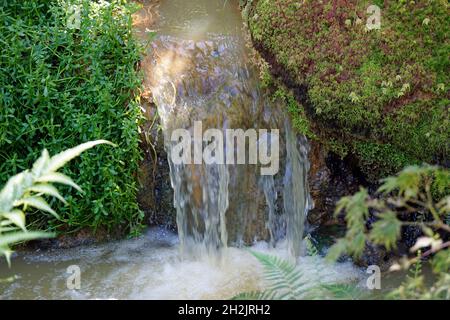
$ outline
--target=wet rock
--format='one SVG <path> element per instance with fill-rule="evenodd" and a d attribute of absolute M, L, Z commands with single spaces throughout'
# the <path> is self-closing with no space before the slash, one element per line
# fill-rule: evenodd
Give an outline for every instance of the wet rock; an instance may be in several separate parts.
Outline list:
<path fill-rule="evenodd" d="M 74 233 L 64 234 L 64 233 L 54 238 L 37 240 L 26 243 L 23 247 L 19 247 L 18 250 L 27 250 L 29 249 L 34 250 L 39 249 L 43 250 L 60 249 L 65 249 L 101 243 L 116 240 L 123 238 L 124 230 L 117 229 L 113 230 L 99 229 L 95 231 L 91 229 L 82 229 Z"/>
<path fill-rule="evenodd" d="M 162 225 L 172 229 L 176 229 L 176 212 L 173 206 L 173 190 L 171 186 L 170 179 L 169 166 L 167 160 L 167 155 L 164 148 L 164 142 L 161 130 L 159 130 L 159 121 L 156 112 L 156 106 L 147 101 L 143 105 L 146 120 L 141 127 L 141 147 L 144 152 L 144 157 L 139 166 L 138 179 L 139 185 L 138 200 L 141 210 L 143 210 L 150 225 Z"/>
<path fill-rule="evenodd" d="M 353 194 L 358 191 L 360 185 L 366 184 L 364 180 L 347 159 L 343 159 L 331 152 L 327 152 L 323 146 L 318 141 L 311 141 L 311 149 L 309 156 L 311 167 L 309 174 L 309 184 L 311 196 L 315 207 L 308 213 L 308 222 L 314 226 L 334 224 L 343 222 L 334 218 L 334 211 L 336 204 L 341 197 L 347 196 Z"/>
<path fill-rule="evenodd" d="M 374 265 L 378 266 L 382 272 L 387 271 L 391 265 L 393 261 L 394 255 L 388 252 L 385 248 L 371 244 L 372 243 L 366 243 L 366 247 L 361 257 L 353 260 L 356 264 L 362 267 L 366 267 Z"/>

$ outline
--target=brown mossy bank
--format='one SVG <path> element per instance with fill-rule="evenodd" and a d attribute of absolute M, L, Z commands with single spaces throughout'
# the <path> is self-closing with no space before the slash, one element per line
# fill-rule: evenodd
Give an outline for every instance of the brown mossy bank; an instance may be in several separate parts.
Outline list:
<path fill-rule="evenodd" d="M 322 144 L 329 150 L 355 164 L 369 181 L 374 182 L 380 178 L 396 172 L 406 165 L 425 162 L 448 166 L 450 133 L 449 109 L 450 103 L 449 83 L 450 23 L 449 6 L 447 1 L 344 1 L 249 0 L 241 2 L 254 45 L 269 64 L 268 72 L 262 76 L 265 83 L 275 83 L 280 80 L 289 90 L 278 90 L 278 95 L 284 95 L 296 128 Z M 371 4 L 376 4 L 381 10 L 381 24 L 379 30 L 368 30 L 366 23 L 371 14 L 366 11 Z"/>

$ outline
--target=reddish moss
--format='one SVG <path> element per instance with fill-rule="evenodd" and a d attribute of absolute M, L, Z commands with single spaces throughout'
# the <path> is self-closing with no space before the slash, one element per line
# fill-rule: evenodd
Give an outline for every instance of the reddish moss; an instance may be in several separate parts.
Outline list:
<path fill-rule="evenodd" d="M 284 83 L 292 89 L 303 106 L 308 120 L 314 122 L 315 134 L 325 141 L 331 138 L 344 145 L 359 159 L 363 170 L 373 176 L 393 173 L 397 165 L 390 166 L 381 153 L 374 163 L 374 167 L 386 169 L 373 175 L 373 168 L 367 166 L 354 142 L 358 141 L 370 145 L 389 145 L 389 149 L 398 154 L 397 158 L 436 163 L 448 165 L 450 133 L 449 112 L 450 99 L 449 88 L 450 18 L 447 1 L 438 0 L 421 3 L 394 1 L 375 1 L 381 8 L 381 29 L 368 31 L 366 27 L 367 9 L 373 2 L 341 0 L 318 1 L 272 0 L 249 0 L 248 23 L 255 46 L 271 64 L 273 73 L 283 79 Z"/>

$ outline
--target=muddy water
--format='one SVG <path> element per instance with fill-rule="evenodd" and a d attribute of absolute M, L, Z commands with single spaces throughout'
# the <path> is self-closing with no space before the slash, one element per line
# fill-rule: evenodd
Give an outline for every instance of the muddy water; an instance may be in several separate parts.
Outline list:
<path fill-rule="evenodd" d="M 293 134 L 285 114 L 269 101 L 259 89 L 258 79 L 247 58 L 241 30 L 242 23 L 236 0 L 164 0 L 145 2 L 144 10 L 138 15 L 136 27 L 143 40 L 154 30 L 158 35 L 150 47 L 144 69 L 146 89 L 152 92 L 167 137 L 176 128 L 192 129 L 193 120 L 201 120 L 207 128 L 279 128 L 281 132 L 280 147 L 282 151 L 280 173 L 273 177 L 261 177 L 258 166 L 247 165 L 225 166 L 177 166 L 171 162 L 171 175 L 179 234 L 170 233 L 161 228 L 150 229 L 141 238 L 67 250 L 22 252 L 13 257 L 13 269 L 9 270 L 2 260 L 0 267 L 0 279 L 15 277 L 14 281 L 0 283 L 0 298 L 7 299 L 29 298 L 34 299 L 64 298 L 69 299 L 228 299 L 241 292 L 260 290 L 266 286 L 258 262 L 242 246 L 250 244 L 253 249 L 294 260 L 305 275 L 311 287 L 321 282 L 359 282 L 363 274 L 350 263 L 328 264 L 320 257 L 308 257 L 300 255 L 304 226 L 304 220 L 309 204 L 306 180 L 308 147 L 306 140 Z M 71 266 L 77 266 L 81 272 L 80 289 L 67 288 L 68 277 L 67 268 Z M 170 156 L 171 145 L 166 142 L 166 148 Z"/>
<path fill-rule="evenodd" d="M 228 248 L 222 261 L 211 260 L 206 257 L 199 259 L 179 259 L 178 236 L 161 229 L 149 229 L 146 234 L 137 239 L 116 242 L 100 245 L 53 251 L 21 253 L 13 259 L 13 269 L 9 270 L 2 264 L 0 271 L 0 278 L 17 276 L 13 283 L 0 283 L 0 299 L 228 299 L 241 292 L 263 289 L 265 284 L 261 276 L 261 268 L 257 261 L 245 250 Z M 301 268 L 307 276 L 312 287 L 320 282 L 354 282 L 360 279 L 361 273 L 349 263 L 334 265 L 325 264 L 321 257 L 303 257 L 298 259 Z M 67 273 L 68 267 L 77 265 L 81 270 L 80 290 L 67 288 L 67 282 L 71 274 Z M 252 249 L 276 255 L 285 250 L 269 249 L 266 243 L 262 242 L 254 245 Z"/>

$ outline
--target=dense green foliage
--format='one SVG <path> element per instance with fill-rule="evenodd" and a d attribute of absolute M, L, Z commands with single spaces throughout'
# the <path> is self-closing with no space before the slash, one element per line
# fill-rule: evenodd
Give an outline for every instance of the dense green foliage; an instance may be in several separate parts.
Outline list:
<path fill-rule="evenodd" d="M 402 235 L 402 226 L 415 226 L 420 229 L 422 236 L 418 238 L 416 244 L 410 249 L 411 253 L 427 249 L 410 260 L 407 256 L 392 268 L 395 269 L 408 268 L 412 265 L 416 265 L 423 259 L 432 257 L 431 262 L 433 271 L 436 275 L 436 282 L 430 289 L 426 286 L 422 275 L 417 274 L 413 277 L 409 277 L 405 283 L 393 293 L 393 296 L 403 298 L 433 298 L 450 299 L 450 226 L 449 222 L 450 212 L 450 171 L 442 168 L 429 166 L 412 166 L 404 169 L 397 176 L 386 178 L 378 191 L 379 198 L 370 197 L 366 189 L 362 189 L 354 195 L 342 198 L 337 205 L 336 215 L 344 211 L 348 229 L 344 238 L 340 239 L 330 249 L 327 257 L 334 261 L 339 258 L 342 254 L 347 253 L 357 257 L 362 255 L 368 242 L 383 246 L 388 250 L 396 249 Z M 377 220 L 369 226 L 367 222 L 371 215 Z"/>
<path fill-rule="evenodd" d="M 36 231 L 28 232 L 26 225 L 26 220 L 25 211 L 29 208 L 33 208 L 50 214 L 59 219 L 58 214 L 52 209 L 43 196 L 52 196 L 66 204 L 65 200 L 51 183 L 57 183 L 73 187 L 80 191 L 80 188 L 72 179 L 57 171 L 68 162 L 79 155 L 86 150 L 103 143 L 112 144 L 104 139 L 86 143 L 60 153 L 50 158 L 48 151 L 44 149 L 40 157 L 34 164 L 31 170 L 27 170 L 16 175 L 10 178 L 3 189 L 0 190 L 0 256 L 5 256 L 9 265 L 12 251 L 10 246 L 19 242 L 36 239 L 52 237 L 54 234 Z"/>
<path fill-rule="evenodd" d="M 135 97 L 140 84 L 137 66 L 140 56 L 140 46 L 132 34 L 132 14 L 134 7 L 121 0 L 103 1 L 92 1 L 0 0 L 0 185 L 6 182 L 7 177 L 29 167 L 42 149 L 46 148 L 51 153 L 91 140 L 108 139 L 119 146 L 113 149 L 98 148 L 95 153 L 84 154 L 69 166 L 63 169 L 64 173 L 74 178 L 84 191 L 83 195 L 70 195 L 66 198 L 68 206 L 53 203 L 62 218 L 58 221 L 51 216 L 30 216 L 31 221 L 39 226 L 48 225 L 59 230 L 69 231 L 84 227 L 120 228 L 124 230 L 136 230 L 143 218 L 136 202 L 136 188 L 135 174 L 140 157 L 138 127 L 140 109 Z M 80 15 L 80 24 L 74 26 L 77 10 Z"/>
<path fill-rule="evenodd" d="M 366 10 L 373 2 L 338 0 L 318 1 L 272 0 L 248 0 L 245 13 L 255 46 L 272 66 L 271 71 L 293 90 L 303 110 L 294 115 L 294 122 L 299 124 L 300 128 L 312 128 L 320 141 L 333 141 L 334 149 L 339 150 L 341 156 L 350 155 L 357 159 L 365 175 L 373 181 L 401 170 L 404 166 L 423 162 L 443 164 L 449 159 L 450 124 L 449 109 L 450 57 L 450 20 L 448 0 L 416 1 L 375 1 L 381 7 L 381 28 L 377 30 L 367 30 L 366 21 L 370 16 Z"/>

